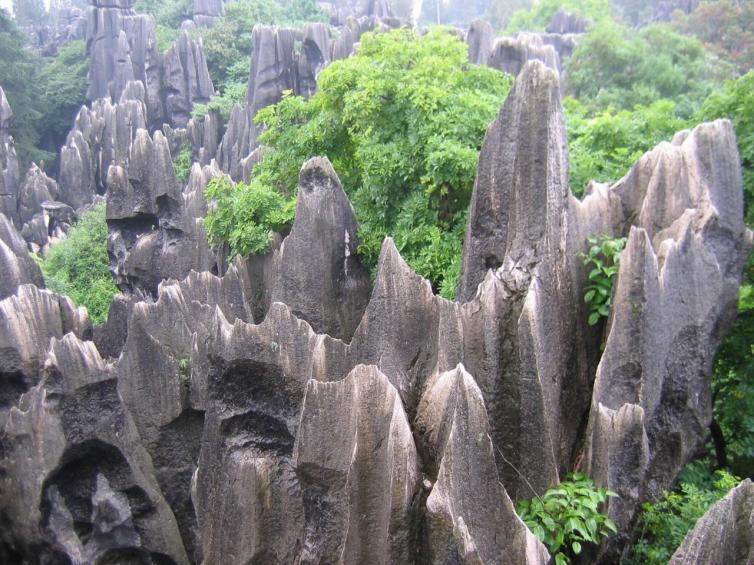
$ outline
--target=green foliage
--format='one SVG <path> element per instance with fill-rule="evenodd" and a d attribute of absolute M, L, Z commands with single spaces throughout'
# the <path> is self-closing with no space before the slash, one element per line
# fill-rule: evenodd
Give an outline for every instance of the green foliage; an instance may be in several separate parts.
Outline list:
<path fill-rule="evenodd" d="M 732 121 L 735 128 L 743 168 L 744 184 L 745 217 L 749 226 L 754 226 L 754 70 L 734 81 L 728 81 L 721 90 L 714 92 L 703 104 L 698 117 L 699 121 L 721 118 L 728 118 Z"/>
<path fill-rule="evenodd" d="M 466 45 L 454 35 L 435 29 L 422 36 L 406 29 L 362 36 L 360 50 L 352 57 L 332 64 L 320 73 L 317 93 L 308 100 L 288 95 L 280 103 L 259 112 L 256 120 L 268 127 L 260 141 L 271 150 L 254 172 L 255 183 L 295 197 L 299 170 L 304 160 L 320 154 L 329 157 L 354 205 L 361 228 L 359 233 L 361 257 L 370 268 L 375 268 L 384 237 L 391 234 L 407 262 L 447 296 L 455 294 L 450 281 L 457 279 L 466 212 L 474 182 L 478 156 L 487 126 L 493 120 L 510 86 L 510 78 L 495 70 L 469 66 Z M 235 226 L 246 225 L 244 209 L 225 209 L 234 203 L 229 199 L 209 215 L 223 214 L 228 221 L 211 224 L 217 228 L 209 231 L 215 238 L 229 240 L 232 252 L 246 254 L 251 246 L 237 235 Z"/>
<path fill-rule="evenodd" d="M 618 272 L 621 254 L 626 244 L 627 238 L 612 238 L 606 234 L 599 237 L 588 237 L 590 248 L 586 254 L 581 253 L 584 265 L 592 267 L 588 275 L 589 283 L 585 289 L 584 301 L 589 305 L 589 313 L 588 322 L 590 326 L 596 325 L 602 317 L 607 317 L 610 311 L 614 281 Z"/>
<path fill-rule="evenodd" d="M 209 183 L 205 192 L 207 199 L 216 202 L 216 207 L 206 218 L 206 226 L 211 238 L 216 245 L 226 240 L 233 252 L 244 256 L 267 252 L 274 232 L 282 232 L 293 219 L 295 207 L 295 199 L 287 199 L 268 185 L 263 184 L 255 180 L 248 184 L 241 183 L 236 185 L 225 177 L 216 177 Z"/>
<path fill-rule="evenodd" d="M 155 28 L 155 32 L 157 48 L 160 53 L 164 53 L 171 48 L 180 35 L 180 30 L 176 28 L 172 28 L 158 23 Z"/>
<path fill-rule="evenodd" d="M 721 58 L 734 64 L 739 71 L 743 73 L 754 67 L 754 1 L 743 2 L 735 0 L 717 0 L 713 1 L 703 1 L 692 13 L 687 15 L 680 11 L 674 13 L 673 24 L 674 28 L 683 33 L 694 36 L 704 43 L 705 47 Z"/>
<path fill-rule="evenodd" d="M 193 0 L 138 0 L 135 4 L 135 10 L 140 13 L 152 14 L 157 26 L 176 29 L 180 28 L 182 22 L 187 19 L 192 19 L 193 15 Z"/>
<path fill-rule="evenodd" d="M 38 78 L 38 82 L 43 102 L 38 105 L 43 115 L 37 124 L 44 149 L 54 154 L 64 142 L 79 109 L 86 103 L 87 75 L 89 67 L 85 42 L 81 40 L 72 42 L 62 47 L 57 56 L 51 59 L 42 67 Z"/>
<path fill-rule="evenodd" d="M 112 280 L 108 267 L 107 238 L 108 232 L 105 216 L 105 205 L 103 203 L 82 214 L 78 222 L 72 228 L 66 238 L 51 248 L 41 265 L 47 286 L 54 291 L 68 296 L 77 304 L 86 306 L 94 323 L 102 323 L 106 320 L 112 297 L 118 291 Z"/>
<path fill-rule="evenodd" d="M 696 483 L 687 481 L 682 477 L 679 490 L 667 492 L 657 503 L 644 503 L 639 524 L 639 538 L 632 548 L 632 554 L 625 562 L 629 565 L 663 565 L 667 563 L 686 535 L 700 517 L 717 501 L 739 483 L 740 479 L 724 471 L 718 471 L 713 481 L 701 481 Z"/>
<path fill-rule="evenodd" d="M 702 101 L 709 93 L 725 68 L 718 63 L 711 61 L 703 46 L 698 40 L 678 34 L 668 25 L 656 24 L 637 31 L 624 27 L 605 18 L 594 26 L 579 43 L 572 56 L 566 63 L 569 93 L 579 99 L 593 112 L 611 107 L 619 109 L 630 109 L 639 104 L 646 106 L 659 99 L 672 99 L 676 104 L 676 111 L 679 116 L 689 118 L 695 113 Z"/>
<path fill-rule="evenodd" d="M 247 86 L 245 82 L 230 83 L 221 95 L 213 97 L 208 104 L 198 104 L 193 107 L 192 116 L 196 121 L 202 119 L 211 111 L 216 112 L 221 118 L 223 124 L 227 124 L 233 108 L 236 103 L 243 105 L 245 104 Z"/>
<path fill-rule="evenodd" d="M 608 0 L 541 0 L 530 10 L 520 10 L 514 13 L 510 19 L 504 33 L 511 34 L 520 31 L 544 31 L 554 15 L 561 9 L 590 19 L 594 21 L 598 21 L 608 16 L 609 12 Z"/>
<path fill-rule="evenodd" d="M 190 381 L 191 373 L 191 366 L 189 358 L 184 357 L 179 359 L 178 365 L 179 375 L 180 379 L 185 383 Z"/>
<path fill-rule="evenodd" d="M 517 506 L 517 512 L 530 529 L 546 546 L 558 565 L 570 563 L 575 556 L 580 554 L 585 544 L 598 544 L 602 538 L 617 532 L 615 524 L 605 515 L 600 512 L 599 508 L 608 498 L 618 496 L 605 488 L 596 488 L 592 480 L 583 473 L 571 473 L 560 485 L 548 491 L 541 497 L 520 501 Z"/>
<path fill-rule="evenodd" d="M 42 98 L 38 76 L 42 61 L 23 47 L 25 39 L 5 10 L 0 9 L 0 62 L 0 85 L 4 90 L 14 115 L 11 131 L 14 137 L 18 156 L 24 167 L 33 161 L 48 159 L 52 156 L 38 149 L 39 140 L 38 125 L 43 115 L 41 111 L 39 102 Z"/>
<path fill-rule="evenodd" d="M 590 180 L 601 182 L 615 181 L 625 175 L 638 158 L 664 140 L 669 140 L 678 131 L 687 127 L 688 123 L 677 115 L 675 102 L 668 100 L 659 100 L 648 106 L 637 106 L 632 110 L 615 110 L 611 108 L 590 115 L 585 105 L 570 96 L 564 100 L 568 129 L 570 168 L 570 186 L 575 195 L 580 195 Z"/>
<path fill-rule="evenodd" d="M 174 167 L 178 180 L 184 185 L 188 180 L 193 161 L 192 156 L 192 148 L 190 142 L 186 142 L 182 144 L 178 155 L 174 161 Z"/>

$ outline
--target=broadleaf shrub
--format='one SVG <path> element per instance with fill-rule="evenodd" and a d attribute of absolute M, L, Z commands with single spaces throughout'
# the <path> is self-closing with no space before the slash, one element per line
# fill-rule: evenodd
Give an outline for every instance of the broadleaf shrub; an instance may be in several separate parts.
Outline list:
<path fill-rule="evenodd" d="M 626 244 L 627 238 L 612 238 L 606 234 L 600 237 L 588 237 L 590 247 L 587 253 L 581 253 L 585 265 L 592 267 L 588 275 L 589 282 L 585 289 L 584 301 L 589 305 L 589 313 L 588 322 L 590 326 L 596 325 L 601 318 L 609 315 L 612 299 L 613 284 L 619 268 L 621 254 Z"/>
<path fill-rule="evenodd" d="M 550 489 L 541 497 L 520 501 L 517 506 L 517 512 L 530 529 L 546 546 L 558 565 L 568 564 L 575 556 L 580 554 L 586 544 L 597 544 L 605 537 L 617 532 L 615 524 L 605 515 L 600 512 L 600 506 L 610 498 L 618 495 L 605 488 L 597 488 L 589 477 L 581 472 L 570 473 L 557 487 Z"/>
<path fill-rule="evenodd" d="M 107 247 L 108 230 L 105 217 L 105 204 L 101 203 L 81 215 L 78 221 L 71 229 L 66 238 L 51 247 L 41 264 L 46 284 L 51 290 L 69 296 L 75 303 L 86 307 L 93 322 L 100 324 L 106 320 L 112 298 L 118 291 L 110 275 Z"/>

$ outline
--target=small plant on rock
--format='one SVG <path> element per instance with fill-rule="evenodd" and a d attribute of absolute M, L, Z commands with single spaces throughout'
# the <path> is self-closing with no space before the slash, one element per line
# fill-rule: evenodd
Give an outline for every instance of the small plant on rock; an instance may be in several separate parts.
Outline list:
<path fill-rule="evenodd" d="M 612 238 L 606 234 L 600 237 L 590 236 L 588 240 L 590 247 L 587 253 L 580 253 L 585 265 L 593 267 L 588 275 L 589 283 L 586 287 L 584 298 L 589 307 L 589 313 L 588 322 L 590 326 L 596 325 L 601 318 L 609 315 L 611 305 L 613 284 L 619 268 L 621 254 L 626 244 L 627 238 Z"/>
<path fill-rule="evenodd" d="M 584 544 L 598 544 L 602 538 L 617 532 L 615 524 L 605 515 L 599 511 L 599 506 L 609 498 L 618 495 L 604 488 L 596 488 L 592 480 L 585 473 L 570 473 L 565 480 L 555 488 L 550 489 L 541 497 L 519 501 L 517 508 L 517 512 L 530 529 L 546 546 L 555 559 L 556 565 L 564 565 L 570 563 L 571 559 L 582 552 Z"/>

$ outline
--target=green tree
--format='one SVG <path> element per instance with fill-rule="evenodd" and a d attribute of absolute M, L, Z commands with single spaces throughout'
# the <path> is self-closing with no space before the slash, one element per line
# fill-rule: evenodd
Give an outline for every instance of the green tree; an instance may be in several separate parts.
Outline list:
<path fill-rule="evenodd" d="M 703 1 L 692 13 L 687 15 L 681 12 L 674 14 L 673 27 L 683 33 L 694 36 L 704 43 L 705 47 L 723 59 L 732 62 L 742 74 L 754 67 L 754 3 L 731 0 Z"/>
<path fill-rule="evenodd" d="M 632 110 L 616 110 L 611 107 L 591 114 L 586 106 L 574 98 L 568 97 L 564 100 L 568 129 L 571 189 L 577 195 L 581 195 L 589 181 L 608 182 L 617 180 L 624 176 L 641 155 L 650 150 L 662 141 L 671 139 L 674 134 L 688 126 L 688 122 L 677 115 L 676 104 L 671 100 L 659 100 L 647 106 L 637 106 Z"/>
<path fill-rule="evenodd" d="M 42 115 L 37 125 L 43 149 L 53 154 L 62 146 L 79 110 L 86 102 L 87 76 L 89 65 L 84 41 L 74 41 L 61 48 L 57 56 L 49 60 L 41 69 L 38 80 L 43 102 L 40 106 Z"/>
<path fill-rule="evenodd" d="M 404 257 L 415 270 L 430 280 L 445 296 L 454 297 L 465 226 L 465 214 L 475 179 L 478 156 L 487 126 L 493 120 L 512 82 L 498 70 L 469 66 L 466 45 L 455 35 L 435 29 L 422 36 L 405 29 L 387 33 L 363 35 L 359 51 L 352 57 L 332 64 L 320 73 L 317 93 L 308 100 L 286 95 L 280 103 L 260 111 L 256 119 L 268 128 L 260 140 L 271 149 L 254 172 L 255 183 L 272 187 L 283 196 L 295 196 L 299 169 L 303 162 L 314 155 L 326 155 L 330 159 L 354 205 L 360 225 L 360 253 L 367 266 L 375 267 L 384 236 L 391 234 Z M 232 230 L 244 222 L 244 212 L 229 199 L 209 215 L 224 214 L 228 219 L 209 231 L 214 237 L 230 241 Z M 242 253 L 241 242 L 231 243 L 231 252 Z"/>
<path fill-rule="evenodd" d="M 112 298 L 118 291 L 110 275 L 107 242 L 108 229 L 105 218 L 105 204 L 101 203 L 81 215 L 80 219 L 72 228 L 65 239 L 51 247 L 41 264 L 46 284 L 51 290 L 68 296 L 77 304 L 87 307 L 93 323 L 102 323 L 106 320 Z"/>
<path fill-rule="evenodd" d="M 665 565 L 683 540 L 688 532 L 712 505 L 724 496 L 739 483 L 740 479 L 721 470 L 714 478 L 698 477 L 683 477 L 677 490 L 667 492 L 657 503 L 645 503 L 642 507 L 638 529 L 638 538 L 625 562 L 629 565 Z"/>
<path fill-rule="evenodd" d="M 677 115 L 690 119 L 714 87 L 731 69 L 712 61 L 701 43 L 696 39 L 678 34 L 669 25 L 659 24 L 646 27 L 637 32 L 604 18 L 592 28 L 580 42 L 566 65 L 568 76 L 568 93 L 577 98 L 592 111 L 599 111 L 611 106 L 617 109 L 631 109 L 640 104 L 646 106 L 660 99 L 669 99 L 675 102 Z"/>
<path fill-rule="evenodd" d="M 33 160 L 38 162 L 50 158 L 51 154 L 38 150 L 39 138 L 37 127 L 43 115 L 40 110 L 42 98 L 38 76 L 42 61 L 23 47 L 25 38 L 4 10 L 0 9 L 0 62 L 0 85 L 4 90 L 14 114 L 14 118 L 11 131 L 15 140 L 17 152 L 23 166 L 27 165 Z"/>
<path fill-rule="evenodd" d="M 193 18 L 193 0 L 138 0 L 135 4 L 135 10 L 140 13 L 144 13 L 152 15 L 157 26 L 164 26 L 168 28 L 178 29 L 184 20 Z"/>

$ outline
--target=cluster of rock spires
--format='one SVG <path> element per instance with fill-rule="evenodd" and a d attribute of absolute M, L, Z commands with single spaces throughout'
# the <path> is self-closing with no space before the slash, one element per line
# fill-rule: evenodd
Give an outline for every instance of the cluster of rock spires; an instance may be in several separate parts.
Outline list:
<path fill-rule="evenodd" d="M 483 20 L 475 20 L 470 24 L 466 38 L 469 48 L 469 57 L 471 62 L 478 65 L 486 65 L 516 76 L 529 60 L 540 60 L 551 68 L 562 72 L 562 62 L 571 55 L 576 46 L 580 35 L 585 32 L 588 22 L 569 13 L 559 11 L 554 16 L 545 33 L 521 32 L 509 37 L 497 37 L 490 23 Z"/>
<path fill-rule="evenodd" d="M 740 164 L 731 123 L 718 120 L 678 134 L 641 158 L 625 178 L 609 186 L 593 184 L 581 202 L 569 191 L 567 146 L 557 72 L 537 60 L 526 64 L 485 139 L 470 209 L 458 303 L 435 296 L 428 282 L 410 270 L 389 238 L 385 240 L 373 285 L 358 259 L 355 214 L 329 161 L 315 157 L 302 167 L 296 221 L 270 254 L 232 263 L 222 277 L 208 246 L 191 251 L 185 240 L 202 241 L 203 187 L 220 169 L 195 163 L 185 190 L 174 179 L 168 137 L 139 126 L 125 132 L 82 113 L 73 136 L 115 161 L 104 177 L 116 278 L 127 294 L 115 298 L 107 324 L 97 328 L 67 299 L 41 289 L 38 269 L 21 267 L 21 243 L 10 222 L 0 220 L 0 259 L 15 278 L 0 277 L 6 297 L 0 303 L 0 560 L 5 562 L 286 563 L 549 563 L 550 555 L 515 513 L 514 503 L 553 486 L 570 470 L 581 469 L 620 495 L 605 508 L 622 532 L 601 547 L 599 559 L 613 563 L 627 541 L 639 505 L 666 488 L 704 440 L 711 413 L 709 382 L 715 350 L 734 317 L 742 266 L 752 246 L 752 233 L 744 228 Z M 752 489 L 747 481 L 702 518 L 673 558 L 679 563 L 723 563 L 753 555 Z M 586 249 L 588 235 L 628 236 L 609 320 L 590 328 L 583 298 L 587 270 L 577 253 Z M 143 87 L 128 87 L 135 122 L 146 117 Z M 92 170 L 86 178 L 96 187 L 104 172 Z"/>

